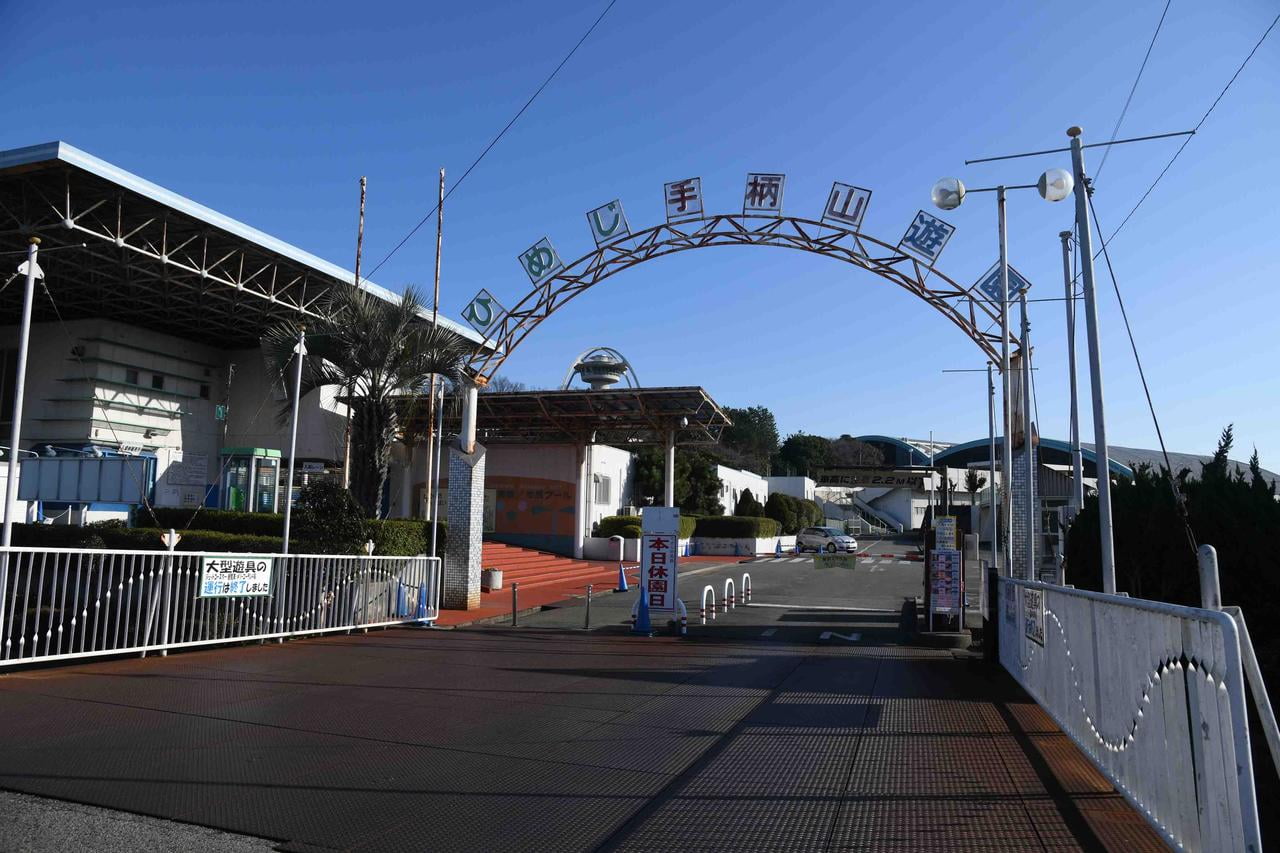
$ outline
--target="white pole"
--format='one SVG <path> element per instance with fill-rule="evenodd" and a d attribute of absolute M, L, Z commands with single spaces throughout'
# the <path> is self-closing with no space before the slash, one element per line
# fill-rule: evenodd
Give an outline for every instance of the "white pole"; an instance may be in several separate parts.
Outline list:
<path fill-rule="evenodd" d="M 1029 322 L 1027 313 L 1026 290 L 1020 293 L 1021 331 L 1021 350 L 1022 418 L 1026 464 L 1025 509 L 1026 537 L 1025 548 L 1027 580 L 1037 580 L 1035 556 L 1036 550 L 1036 468 L 1034 452 L 1032 410 L 1030 385 L 1031 363 L 1031 348 L 1029 342 Z"/>
<path fill-rule="evenodd" d="M 1066 132 L 1070 138 L 1075 181 L 1076 219 L 1085 305 L 1085 316 L 1089 353 L 1095 444 L 1095 460 L 1099 501 L 1099 522 L 1101 546 L 1101 570 L 1104 592 L 1116 593 L 1116 577 L 1109 469 L 1110 458 L 1106 432 L 1096 296 L 1094 282 L 1092 239 L 1089 219 L 1087 178 L 1084 169 L 1080 127 L 1072 127 Z"/>
<path fill-rule="evenodd" d="M 667 432 L 666 439 L 665 454 L 664 477 L 665 505 L 669 507 L 675 507 L 675 431 L 672 429 Z"/>
<path fill-rule="evenodd" d="M 443 447 L 444 447 L 443 434 L 445 387 L 443 382 L 437 383 L 439 398 L 436 405 L 436 432 L 438 439 L 435 444 L 434 482 L 429 482 L 430 496 L 429 516 L 432 524 L 431 541 L 431 557 L 437 557 L 437 534 L 439 522 L 439 482 L 441 474 Z"/>
<path fill-rule="evenodd" d="M 1011 533 L 1012 511 L 1012 457 L 1011 434 L 1010 373 L 1009 295 L 1005 187 L 1000 185 L 997 189 L 999 257 L 999 272 L 1001 299 L 1000 321 L 1001 325 L 1001 369 L 1003 406 L 1002 423 L 1002 505 L 1005 509 L 1002 514 L 1003 530 Z M 1012 548 L 1011 536 L 1006 536 L 1004 575 L 1012 578 Z"/>
<path fill-rule="evenodd" d="M 998 505 L 996 499 L 997 492 L 996 485 L 996 462 L 994 385 L 992 375 L 992 364 L 988 360 L 987 367 L 988 395 L 989 444 L 989 484 L 990 488 L 989 499 L 990 522 L 992 550 L 992 566 L 1000 566 L 1000 551 L 998 539 Z M 985 577 L 983 581 L 985 587 Z"/>
<path fill-rule="evenodd" d="M 9 548 L 12 536 L 12 510 L 16 499 L 19 473 L 19 448 L 25 386 L 25 374 L 28 355 L 34 286 L 38 274 L 42 279 L 37 263 L 38 247 L 41 239 L 32 235 L 29 239 L 25 276 L 24 297 L 15 386 L 15 393 L 7 459 L 6 490 L 1 543 L 5 549 L 0 562 L 0 654 L 4 653 L 6 635 L 4 621 L 9 563 Z"/>
<path fill-rule="evenodd" d="M 286 555 L 290 553 L 290 537 L 292 506 L 292 494 L 294 474 L 296 462 L 297 436 L 300 404 L 303 361 L 306 354 L 305 341 L 305 328 L 300 328 L 298 342 L 294 350 L 296 364 L 294 382 L 291 419 L 291 431 L 287 472 L 283 526 L 283 544 L 282 553 Z"/>
<path fill-rule="evenodd" d="M 41 239 L 33 236 L 29 240 L 25 277 L 24 297 L 15 382 L 15 392 L 9 441 L 6 490 L 1 543 L 5 548 L 11 545 L 13 514 L 13 506 L 16 500 L 19 474 L 19 447 L 25 388 L 25 375 L 28 358 L 31 320 L 34 294 L 34 285 L 37 277 L 43 278 L 37 263 L 38 247 Z M 3 584 L 7 579 L 7 561 L 3 577 L 0 577 L 0 602 L 3 602 Z"/>
<path fill-rule="evenodd" d="M 1082 455 L 1079 433 L 1077 382 L 1075 344 L 1075 310 L 1071 266 L 1070 231 L 1062 231 L 1059 235 L 1062 242 L 1068 355 L 1070 408 L 1069 417 L 1069 438 L 1073 470 L 1072 489 L 1068 505 L 1068 515 L 1073 519 L 1083 506 L 1083 488 Z"/>

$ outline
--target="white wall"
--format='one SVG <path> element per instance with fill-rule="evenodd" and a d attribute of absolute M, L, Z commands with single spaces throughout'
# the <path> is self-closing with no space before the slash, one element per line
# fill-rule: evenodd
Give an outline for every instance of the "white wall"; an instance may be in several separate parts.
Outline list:
<path fill-rule="evenodd" d="M 770 493 L 777 492 L 802 499 L 815 500 L 816 484 L 814 480 L 803 476 L 769 476 L 767 480 L 768 489 Z"/>
<path fill-rule="evenodd" d="M 607 516 L 620 514 L 622 507 L 634 505 L 635 456 L 629 452 L 606 445 L 593 445 L 588 448 L 590 464 L 590 478 L 588 482 L 588 509 L 585 532 L 590 533 L 594 525 Z M 608 478 L 608 500 L 598 500 L 597 483 L 599 478 Z"/>
<path fill-rule="evenodd" d="M 756 500 L 763 505 L 767 499 L 769 492 L 769 483 L 767 479 L 754 473 L 717 464 L 717 474 L 721 482 L 721 493 L 719 499 L 723 507 L 722 515 L 731 515 L 742 492 L 749 489 Z"/>

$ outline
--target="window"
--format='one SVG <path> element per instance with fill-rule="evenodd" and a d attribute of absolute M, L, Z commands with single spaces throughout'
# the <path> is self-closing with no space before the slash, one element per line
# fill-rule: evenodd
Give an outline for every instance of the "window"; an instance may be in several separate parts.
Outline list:
<path fill-rule="evenodd" d="M 602 504 L 606 505 L 611 503 L 611 478 L 607 476 L 596 474 L 593 478 L 595 494 L 594 499 L 596 504 Z"/>
<path fill-rule="evenodd" d="M 209 384 L 201 383 L 199 390 L 199 396 L 203 399 L 209 399 L 211 391 Z"/>
<path fill-rule="evenodd" d="M 138 370 L 133 368 L 126 368 L 125 373 L 125 383 L 132 385 L 139 385 L 139 377 Z"/>
<path fill-rule="evenodd" d="M 152 374 L 151 387 L 156 390 L 163 390 L 165 377 L 160 374 Z"/>

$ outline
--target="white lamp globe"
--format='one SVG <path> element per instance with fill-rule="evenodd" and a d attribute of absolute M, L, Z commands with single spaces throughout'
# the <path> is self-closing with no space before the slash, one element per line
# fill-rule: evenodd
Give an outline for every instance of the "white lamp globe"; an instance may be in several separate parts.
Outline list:
<path fill-rule="evenodd" d="M 1039 179 L 1036 187 L 1043 199 L 1052 202 L 1058 202 L 1070 196 L 1074 187 L 1074 181 L 1072 175 L 1064 169 L 1052 168 L 1045 171 Z"/>
<path fill-rule="evenodd" d="M 957 178 L 944 178 L 936 182 L 931 191 L 931 199 L 933 204 L 941 210 L 953 210 L 959 207 L 965 197 L 966 189 L 963 183 Z"/>

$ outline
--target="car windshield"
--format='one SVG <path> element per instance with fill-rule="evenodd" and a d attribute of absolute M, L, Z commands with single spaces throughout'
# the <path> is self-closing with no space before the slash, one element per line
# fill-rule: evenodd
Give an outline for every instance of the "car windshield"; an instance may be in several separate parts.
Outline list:
<path fill-rule="evenodd" d="M 831 536 L 841 536 L 845 534 L 833 528 L 819 528 L 819 530 Z"/>

